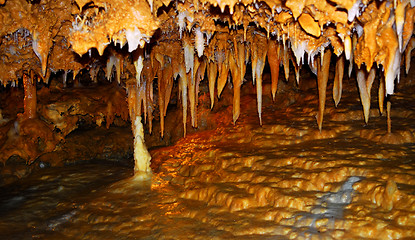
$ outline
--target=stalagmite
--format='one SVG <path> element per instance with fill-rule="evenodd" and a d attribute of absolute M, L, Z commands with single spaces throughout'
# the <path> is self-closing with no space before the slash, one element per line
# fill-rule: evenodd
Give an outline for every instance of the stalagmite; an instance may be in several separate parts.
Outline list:
<path fill-rule="evenodd" d="M 275 95 L 277 91 L 278 86 L 279 70 L 281 60 L 280 59 L 280 45 L 277 41 L 273 40 L 269 40 L 267 58 L 268 56 L 268 62 L 270 66 L 271 76 L 271 87 L 272 97 L 274 101 L 275 99 Z"/>
<path fill-rule="evenodd" d="M 335 104 L 336 108 L 337 107 L 339 102 L 340 102 L 342 93 L 342 84 L 343 80 L 344 68 L 345 55 L 342 54 L 341 56 L 336 58 L 335 76 L 333 86 L 333 97 Z"/>
<path fill-rule="evenodd" d="M 217 69 L 217 65 L 213 62 L 211 62 L 209 61 L 208 65 L 207 74 L 209 85 L 209 91 L 211 103 L 211 109 L 212 109 L 214 105 L 215 95 L 214 95 L 216 79 L 218 71 Z"/>
<path fill-rule="evenodd" d="M 323 56 L 323 49 L 321 54 L 323 59 L 321 64 L 317 59 L 317 66 L 318 70 L 317 77 L 319 97 L 319 107 L 317 117 L 316 115 L 318 125 L 320 132 L 322 129 L 322 125 L 325 106 L 326 96 L 326 92 L 328 79 L 330 62 L 331 54 L 331 50 L 329 47 L 324 54 Z"/>
<path fill-rule="evenodd" d="M 25 95 L 24 100 L 24 110 L 23 117 L 29 119 L 31 119 L 36 118 L 37 114 L 37 101 L 36 86 L 36 82 L 35 82 L 33 77 L 33 73 L 32 73 L 30 78 L 27 74 L 23 74 L 24 94 Z"/>
<path fill-rule="evenodd" d="M 139 91 L 137 88 L 142 88 L 144 84 L 139 87 L 134 83 L 130 82 L 127 86 L 127 100 L 130 118 L 132 123 L 132 130 L 134 137 L 134 160 L 135 164 L 134 169 L 135 176 L 143 178 L 147 178 L 151 176 L 151 172 L 150 163 L 151 157 L 144 143 L 144 131 L 143 126 L 141 120 L 141 101 Z"/>
<path fill-rule="evenodd" d="M 364 112 L 364 117 L 366 125 L 368 123 L 370 111 L 371 89 L 376 73 L 375 67 L 372 67 L 366 79 L 365 69 L 359 69 L 357 72 L 357 79 L 359 90 L 361 100 Z"/>
<path fill-rule="evenodd" d="M 145 145 L 144 140 L 144 131 L 143 126 L 141 120 L 141 116 L 136 116 L 136 118 L 134 121 L 133 125 L 134 143 L 134 159 L 135 163 L 134 170 L 134 174 L 140 176 L 142 175 L 147 176 L 151 174 L 151 170 L 150 165 L 151 157 Z"/>
<path fill-rule="evenodd" d="M 380 114 L 382 115 L 384 111 L 384 101 L 386 92 L 385 91 L 385 85 L 384 78 L 380 78 L 378 92 L 378 102 Z"/>
<path fill-rule="evenodd" d="M 390 135 L 391 131 L 391 102 L 389 101 L 387 101 L 387 131 Z"/>

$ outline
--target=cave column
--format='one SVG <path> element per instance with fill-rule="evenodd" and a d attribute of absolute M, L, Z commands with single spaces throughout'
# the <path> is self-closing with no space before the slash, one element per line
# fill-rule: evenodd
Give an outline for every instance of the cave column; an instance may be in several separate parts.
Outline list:
<path fill-rule="evenodd" d="M 135 176 L 142 178 L 147 178 L 151 176 L 151 172 L 150 163 L 151 157 L 145 145 L 144 140 L 144 131 L 141 116 L 139 115 L 139 111 L 138 107 L 139 105 L 137 101 L 141 100 L 137 98 L 137 94 L 136 83 L 127 85 L 127 99 L 130 117 L 132 125 L 132 130 L 134 137 L 134 172 Z"/>
<path fill-rule="evenodd" d="M 24 98 L 24 112 L 23 116 L 28 119 L 31 119 L 36 118 L 37 114 L 37 102 L 36 87 L 36 83 L 34 80 L 34 75 L 32 71 L 30 77 L 26 74 L 23 75 L 24 93 L 25 97 Z"/>

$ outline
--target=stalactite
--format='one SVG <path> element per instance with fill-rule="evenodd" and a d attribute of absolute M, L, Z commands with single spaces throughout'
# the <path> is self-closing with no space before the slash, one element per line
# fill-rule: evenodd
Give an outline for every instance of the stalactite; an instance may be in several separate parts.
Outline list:
<path fill-rule="evenodd" d="M 412 51 L 415 47 L 415 38 L 411 38 L 409 42 L 405 51 L 405 70 L 407 75 L 409 72 L 411 61 L 411 55 Z"/>
<path fill-rule="evenodd" d="M 188 88 L 188 98 L 190 103 L 190 107 L 191 121 L 192 127 L 196 127 L 196 121 L 197 123 L 196 114 L 196 86 L 195 77 L 192 71 L 187 74 Z M 194 69 L 198 69 L 200 64 L 198 58 L 195 58 L 194 61 Z"/>
<path fill-rule="evenodd" d="M 146 104 L 144 104 L 144 107 L 146 107 L 147 117 L 148 121 L 147 122 L 149 126 L 149 133 L 152 134 L 152 124 L 154 107 L 153 106 L 153 79 L 155 78 L 151 78 L 146 84 L 146 88 L 145 93 L 146 93 L 145 98 L 146 100 Z"/>
<path fill-rule="evenodd" d="M 186 131 L 187 113 L 187 97 L 188 93 L 187 84 L 188 84 L 187 75 L 183 66 L 180 66 L 180 76 L 179 80 L 181 95 L 182 106 L 183 120 L 184 136 L 186 136 Z"/>
<path fill-rule="evenodd" d="M 140 85 L 136 84 L 137 86 L 137 104 L 138 114 L 140 117 L 142 113 L 141 110 L 143 110 L 144 116 L 144 122 L 148 124 L 150 134 L 152 133 L 152 129 L 153 109 L 154 111 L 153 102 L 153 81 L 157 72 L 158 72 L 159 66 L 158 62 L 156 61 L 152 65 L 150 59 L 145 59 L 143 64 L 142 79 Z"/>
<path fill-rule="evenodd" d="M 252 79 L 254 85 L 256 82 L 256 73 L 258 58 L 258 53 L 257 48 L 258 50 L 258 44 L 256 44 L 254 38 L 251 39 L 252 43 L 250 45 L 251 59 L 252 67 L 251 65 L 252 73 Z"/>
<path fill-rule="evenodd" d="M 356 48 L 357 42 L 358 37 L 357 37 L 355 33 L 352 37 L 352 48 L 349 62 L 348 75 L 350 79 L 352 71 L 353 70 L 354 60 L 354 52 Z"/>
<path fill-rule="evenodd" d="M 233 85 L 234 94 L 233 95 L 233 123 L 235 124 L 240 114 L 240 94 L 241 88 L 245 74 L 246 70 L 245 57 L 245 45 L 242 41 L 235 40 L 234 42 L 235 54 L 231 57 L 230 62 L 230 67 L 232 75 Z"/>
<path fill-rule="evenodd" d="M 280 45 L 277 41 L 273 40 L 270 40 L 268 44 L 268 51 L 267 55 L 268 59 L 268 62 L 270 66 L 271 74 L 271 91 L 273 100 L 275 100 L 275 96 L 277 91 L 278 85 L 279 71 L 281 59 L 280 58 Z"/>
<path fill-rule="evenodd" d="M 137 85 L 140 85 L 141 83 L 141 73 L 143 69 L 144 54 L 144 50 L 141 48 L 137 48 L 132 54 L 134 66 L 136 71 L 136 81 Z"/>
<path fill-rule="evenodd" d="M 343 80 L 344 68 L 345 55 L 342 54 L 340 57 L 337 57 L 336 62 L 335 71 L 335 75 L 333 87 L 333 99 L 335 103 L 336 108 L 337 107 L 339 102 L 340 102 L 342 93 L 342 84 Z"/>
<path fill-rule="evenodd" d="M 164 75 L 167 75 L 167 81 L 165 91 L 164 104 L 164 108 L 163 106 L 164 114 L 162 115 L 166 116 L 167 110 L 170 100 L 173 87 L 173 82 L 174 78 L 172 68 L 168 69 L 166 74 Z"/>
<path fill-rule="evenodd" d="M 184 53 L 184 60 L 186 71 L 186 72 L 187 74 L 190 70 L 192 75 L 193 74 L 194 68 L 194 47 L 188 33 L 185 33 L 185 34 L 182 41 Z"/>
<path fill-rule="evenodd" d="M 68 72 L 66 69 L 63 74 L 63 85 L 65 89 L 67 86 L 67 76 Z"/>
<path fill-rule="evenodd" d="M 158 99 L 159 107 L 160 119 L 161 137 L 164 137 L 164 122 L 165 112 L 166 100 L 168 105 L 169 98 L 168 100 L 167 98 L 168 84 L 170 78 L 172 78 L 172 69 L 171 65 L 168 63 L 158 69 Z"/>
<path fill-rule="evenodd" d="M 160 67 L 157 74 L 158 82 L 158 98 L 160 117 L 160 131 L 161 137 L 164 137 L 164 104 L 165 98 L 164 100 L 166 90 L 167 80 L 163 70 L 165 69 L 165 66 Z"/>
<path fill-rule="evenodd" d="M 364 114 L 365 123 L 367 124 L 369 119 L 370 109 L 370 107 L 371 103 L 370 104 L 371 96 L 371 89 L 376 73 L 375 67 L 372 67 L 366 79 L 366 76 L 365 71 L 367 70 L 362 69 L 362 68 L 357 71 L 357 79 L 359 90 L 361 100 L 363 108 Z"/>
<path fill-rule="evenodd" d="M 297 85 L 299 85 L 300 81 L 300 74 L 301 66 L 302 66 L 300 61 L 297 65 L 297 62 L 293 60 L 295 59 L 291 58 L 291 61 L 294 66 L 294 67 L 296 78 Z"/>
<path fill-rule="evenodd" d="M 130 119 L 133 124 L 133 120 L 136 119 L 136 116 L 139 115 L 140 111 L 138 107 L 139 101 L 138 97 L 137 88 L 132 82 L 128 82 L 126 87 L 127 95 L 127 100 L 129 112 Z"/>
<path fill-rule="evenodd" d="M 251 70 L 255 72 L 255 73 L 257 96 L 257 110 L 258 112 L 260 125 L 262 125 L 262 75 L 265 64 L 265 60 L 267 53 L 268 48 L 263 46 L 267 46 L 267 40 L 266 38 L 259 35 L 255 35 L 254 40 L 257 44 L 254 45 L 260 46 L 262 47 L 251 48 L 251 53 L 253 57 L 252 60 L 253 64 L 253 69 Z M 256 62 L 255 67 L 254 69 L 254 62 Z"/>
<path fill-rule="evenodd" d="M 398 38 L 399 49 L 401 53 L 403 51 L 402 34 L 404 24 L 405 16 L 405 9 L 406 5 L 410 2 L 406 1 L 397 1 L 397 3 L 395 9 L 395 21 L 396 31 Z"/>
<path fill-rule="evenodd" d="M 30 77 L 26 74 L 23 74 L 24 94 L 25 95 L 24 100 L 24 112 L 23 116 L 28 119 L 32 119 L 37 117 L 37 98 L 36 87 L 36 83 L 34 80 L 33 72 Z"/>
<path fill-rule="evenodd" d="M 82 87 L 82 84 L 80 82 L 78 77 L 77 76 L 79 72 L 80 71 L 75 71 L 77 70 L 73 71 L 73 75 L 72 80 L 73 78 L 73 86 L 77 88 Z"/>
<path fill-rule="evenodd" d="M 33 39 L 32 44 L 32 46 L 33 50 L 39 59 L 41 66 L 42 77 L 46 75 L 48 58 L 49 53 L 50 45 L 47 41 L 49 40 L 47 36 L 40 35 L 40 33 L 36 31 L 32 34 Z"/>
<path fill-rule="evenodd" d="M 214 104 L 215 97 L 214 93 L 215 89 L 215 85 L 218 72 L 217 67 L 217 65 L 213 62 L 209 61 L 208 65 L 207 74 L 209 85 L 209 90 L 211 105 L 211 109 L 213 108 Z"/>
<path fill-rule="evenodd" d="M 195 75 L 196 93 L 196 107 L 198 106 L 199 100 L 198 95 L 199 97 L 199 90 L 200 82 L 204 79 L 206 71 L 207 65 L 207 63 L 206 58 L 203 57 L 199 59 L 200 63 L 199 67 Z M 196 128 L 197 126 L 197 120 L 196 122 Z"/>
<path fill-rule="evenodd" d="M 415 8 L 412 8 L 408 6 L 406 8 L 405 16 L 405 20 L 403 28 L 402 37 L 402 44 L 403 46 L 401 50 L 401 54 L 408 46 L 408 44 L 412 37 L 414 29 L 415 15 Z"/>
<path fill-rule="evenodd" d="M 393 94 L 394 90 L 394 82 L 397 77 L 399 81 L 401 55 L 399 49 L 398 39 L 395 32 L 393 28 L 393 22 L 389 20 L 378 34 L 380 38 L 388 39 L 387 43 L 385 42 L 380 42 L 380 48 L 387 52 L 386 56 L 382 60 L 382 61 L 378 63 L 384 65 L 385 84 L 386 94 Z"/>
<path fill-rule="evenodd" d="M 228 79 L 229 71 L 229 62 L 228 64 L 229 58 L 229 52 L 226 48 L 226 41 L 224 42 L 220 42 L 221 46 L 219 49 L 223 49 L 224 50 L 218 52 L 218 57 L 217 61 L 218 67 L 218 71 L 217 90 L 218 98 L 219 98 L 225 86 Z"/>
<path fill-rule="evenodd" d="M 199 58 L 203 56 L 204 48 L 204 39 L 203 34 L 200 30 L 200 27 L 196 27 L 198 28 L 195 28 L 195 47 Z"/>
<path fill-rule="evenodd" d="M 152 60 L 146 59 L 144 64 L 143 73 L 143 79 L 145 82 L 145 95 L 144 100 L 145 98 L 144 108 L 146 109 L 149 128 L 149 133 L 152 134 L 152 125 L 154 106 L 153 104 L 154 100 L 154 96 L 153 89 L 154 79 L 160 67 L 160 64 L 156 61 L 155 61 L 152 66 L 151 61 Z"/>
<path fill-rule="evenodd" d="M 51 75 L 51 71 L 46 71 L 46 74 L 42 77 L 38 78 L 38 81 L 43 80 L 43 81 L 45 84 L 49 84 L 50 77 Z"/>
<path fill-rule="evenodd" d="M 239 56 L 235 54 L 231 54 L 229 61 L 231 76 L 232 76 L 233 90 L 233 119 L 233 123 L 235 124 L 237 119 L 239 118 L 240 112 L 240 88 L 242 83 L 241 81 L 240 72 L 237 64 Z M 237 45 L 236 47 L 234 43 L 234 47 L 237 48 Z"/>
<path fill-rule="evenodd" d="M 118 57 L 116 57 L 115 65 L 116 69 L 116 75 L 117 83 L 120 84 L 121 84 L 121 80 L 122 66 L 122 58 Z"/>
<path fill-rule="evenodd" d="M 246 71 L 247 54 L 246 51 L 247 49 L 245 43 L 241 41 L 237 41 L 238 56 L 237 60 L 237 64 L 240 71 L 239 77 L 241 78 L 241 82 L 240 84 L 242 85 L 244 77 L 245 77 Z"/>
<path fill-rule="evenodd" d="M 325 106 L 326 94 L 327 85 L 328 79 L 330 62 L 331 54 L 331 50 L 329 47 L 324 54 L 323 56 L 323 49 L 321 54 L 323 59 L 321 62 L 317 61 L 317 66 L 318 70 L 317 77 L 318 81 L 319 103 L 319 108 L 317 116 L 316 115 L 318 125 L 320 132 L 322 129 L 322 125 Z"/>
<path fill-rule="evenodd" d="M 284 70 L 285 76 L 286 81 L 288 81 L 289 77 L 289 53 L 290 55 L 288 47 L 284 46 L 283 51 L 282 57 L 283 61 Z"/>
<path fill-rule="evenodd" d="M 106 77 L 108 81 L 111 81 L 113 67 L 116 66 L 117 66 L 117 57 L 115 55 L 111 55 L 108 59 L 107 62 L 106 69 L 105 73 L 106 71 Z M 118 74 L 119 74 L 117 71 L 116 75 L 117 73 L 117 82 L 118 80 Z"/>

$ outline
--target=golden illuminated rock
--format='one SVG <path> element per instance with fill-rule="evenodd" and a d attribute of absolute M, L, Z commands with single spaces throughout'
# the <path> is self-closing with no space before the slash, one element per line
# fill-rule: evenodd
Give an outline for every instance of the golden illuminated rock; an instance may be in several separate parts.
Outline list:
<path fill-rule="evenodd" d="M 304 14 L 301 14 L 298 20 L 302 28 L 308 33 L 316 37 L 320 37 L 321 34 L 320 27 L 316 21 L 308 14 L 306 13 L 302 13 Z"/>
<path fill-rule="evenodd" d="M 3 85 L 16 85 L 18 79 L 29 74 L 35 79 L 48 83 L 51 75 L 64 70 L 64 85 L 68 73 L 73 72 L 75 81 L 77 76 L 84 68 L 95 82 L 99 71 L 103 70 L 109 81 L 114 74 L 117 83 L 136 97 L 136 103 L 130 105 L 130 120 L 142 115 L 143 122 L 148 125 L 151 134 L 154 117 L 160 120 L 160 134 L 164 137 L 167 110 L 173 91 L 177 86 L 182 107 L 184 135 L 186 131 L 189 108 L 191 127 L 198 128 L 197 112 L 199 101 L 199 87 L 206 77 L 208 82 L 211 108 L 213 108 L 216 97 L 220 98 L 226 86 L 233 87 L 233 123 L 237 121 L 241 113 L 241 87 L 249 77 L 256 88 L 256 102 L 260 125 L 262 121 L 263 73 L 267 61 L 271 72 L 271 90 L 267 91 L 275 98 L 278 84 L 280 63 L 284 66 L 285 79 L 289 80 L 290 64 L 293 65 L 297 83 L 300 84 L 301 70 L 307 64 L 318 80 L 319 108 L 316 120 L 321 131 L 322 125 L 331 51 L 336 57 L 336 70 L 333 88 L 333 98 L 336 106 L 340 103 L 345 60 L 349 60 L 349 75 L 357 64 L 357 78 L 366 122 L 369 118 L 370 100 L 370 90 L 375 77 L 372 68 L 377 67 L 383 69 L 378 87 L 379 110 L 383 113 L 383 101 L 386 95 L 394 94 L 395 84 L 399 79 L 402 55 L 405 56 L 406 72 L 410 65 L 411 52 L 415 45 L 412 37 L 414 21 L 414 9 L 411 1 L 369 1 L 361 0 L 339 1 L 288 1 L 268 0 L 261 2 L 249 0 L 204 1 L 190 0 L 179 1 L 159 0 L 95 0 L 57 1 L 45 0 L 37 1 L 10 0 L 0 2 L 0 29 L 2 60 L 0 64 L 0 80 Z M 113 114 L 108 114 L 109 123 L 113 121 Z M 112 104 L 106 112 L 114 112 Z M 27 90 L 26 99 L 32 96 Z"/>

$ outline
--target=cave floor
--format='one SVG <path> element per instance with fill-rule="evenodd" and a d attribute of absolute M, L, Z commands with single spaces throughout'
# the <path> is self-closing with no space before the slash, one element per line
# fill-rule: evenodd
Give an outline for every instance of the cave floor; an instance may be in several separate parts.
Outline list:
<path fill-rule="evenodd" d="M 358 93 L 354 91 L 345 91 L 338 108 L 334 108 L 332 101 L 328 94 L 323 130 L 319 133 L 315 118 L 318 101 L 316 90 L 296 92 L 279 96 L 274 104 L 264 96 L 263 113 L 263 126 L 259 126 L 254 94 L 244 95 L 241 100 L 241 115 L 236 124 L 221 124 L 216 129 L 192 133 L 172 146 L 151 150 L 153 175 L 151 181 L 139 181 L 133 177 L 132 169 L 114 164 L 84 164 L 58 168 L 49 168 L 38 171 L 14 185 L 2 190 L 0 197 L 0 237 L 11 239 L 236 239 L 410 239 L 415 235 L 415 146 L 413 142 L 415 125 L 415 96 L 413 88 L 405 88 L 392 97 L 392 134 L 386 134 L 386 116 L 380 116 L 377 106 L 376 98 L 372 99 L 371 117 L 368 124 L 364 124 Z"/>

